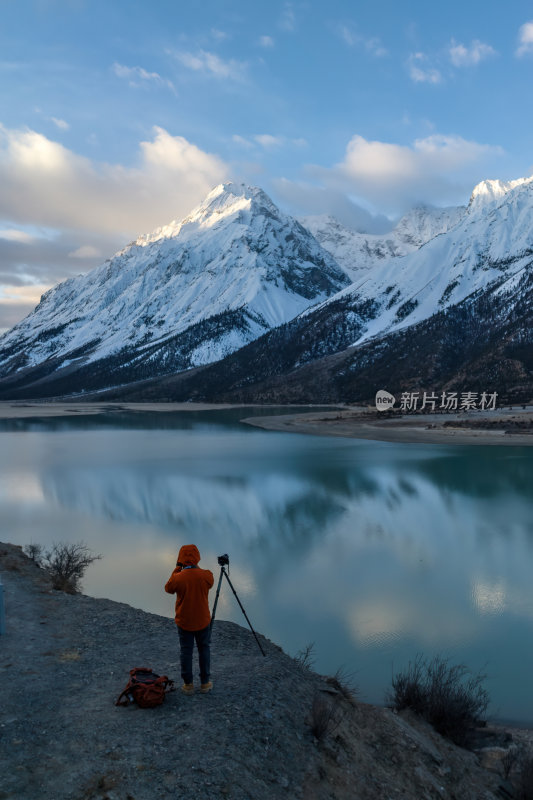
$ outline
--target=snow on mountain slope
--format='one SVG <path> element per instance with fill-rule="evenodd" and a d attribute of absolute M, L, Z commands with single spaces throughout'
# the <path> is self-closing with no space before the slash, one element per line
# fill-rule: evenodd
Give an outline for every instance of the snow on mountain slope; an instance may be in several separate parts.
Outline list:
<path fill-rule="evenodd" d="M 150 350 L 150 359 L 157 361 L 157 345 L 213 317 L 218 321 L 204 336 L 187 344 L 186 363 L 191 366 L 217 360 L 271 328 L 294 317 L 310 305 L 323 300 L 349 282 L 334 260 L 298 222 L 281 212 L 261 189 L 226 183 L 215 188 L 189 216 L 138 238 L 108 261 L 87 274 L 66 281 L 45 294 L 34 311 L 0 339 L 0 370 L 3 375 L 53 359 L 58 367 L 74 363 L 87 364 L 121 352 L 137 354 Z M 239 325 L 235 324 L 237 310 Z"/>
<path fill-rule="evenodd" d="M 326 250 L 328 250 L 353 281 L 359 281 L 365 272 L 387 259 L 401 257 L 417 249 L 435 236 L 450 229 L 461 219 L 465 211 L 465 207 L 453 207 L 440 209 L 421 206 L 415 208 L 403 217 L 390 233 L 383 235 L 358 233 L 345 227 L 332 216 L 310 216 L 301 219 L 302 224 L 307 228 Z"/>
<path fill-rule="evenodd" d="M 471 195 L 467 211 L 470 214 L 494 203 L 502 200 L 505 194 L 515 188 L 527 182 L 530 179 L 524 178 L 509 181 L 495 180 L 485 180 L 476 185 Z"/>
<path fill-rule="evenodd" d="M 411 326 L 452 305 L 459 303 L 472 294 L 501 283 L 501 291 L 511 286 L 533 263 L 533 178 L 515 182 L 487 203 L 480 203 L 461 218 L 459 222 L 445 234 L 435 237 L 415 251 L 401 258 L 389 259 L 362 274 L 359 281 L 330 298 L 318 308 L 302 312 L 304 318 L 319 312 L 323 318 L 328 305 L 335 309 L 340 301 L 355 312 L 362 308 L 367 309 L 365 322 L 354 344 L 360 344 L 369 339 Z"/>

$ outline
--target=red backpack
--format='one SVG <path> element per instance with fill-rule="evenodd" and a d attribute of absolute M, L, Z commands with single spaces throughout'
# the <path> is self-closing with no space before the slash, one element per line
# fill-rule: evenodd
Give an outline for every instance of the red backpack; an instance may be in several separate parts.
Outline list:
<path fill-rule="evenodd" d="M 131 702 L 136 702 L 140 707 L 144 708 L 155 707 L 163 702 L 166 692 L 173 689 L 173 681 L 166 676 L 160 676 L 155 673 L 149 668 L 135 668 L 130 671 L 130 679 L 127 685 L 118 698 L 115 705 L 127 706 Z"/>

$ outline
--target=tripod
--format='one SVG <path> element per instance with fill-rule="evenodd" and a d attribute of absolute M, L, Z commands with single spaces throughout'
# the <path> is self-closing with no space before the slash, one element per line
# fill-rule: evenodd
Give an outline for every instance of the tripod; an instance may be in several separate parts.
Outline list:
<path fill-rule="evenodd" d="M 253 634 L 260 650 L 264 657 L 266 655 L 257 636 L 241 603 L 234 587 L 225 569 L 225 565 L 221 565 L 221 569 L 212 614 L 210 626 L 212 633 L 212 628 L 215 617 L 223 575 L 225 577 L 247 621 L 251 631 Z"/>

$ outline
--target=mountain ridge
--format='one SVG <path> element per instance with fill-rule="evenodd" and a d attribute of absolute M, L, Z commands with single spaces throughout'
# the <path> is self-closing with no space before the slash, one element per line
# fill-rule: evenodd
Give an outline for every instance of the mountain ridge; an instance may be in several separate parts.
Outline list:
<path fill-rule="evenodd" d="M 450 229 L 459 221 L 466 211 L 466 207 L 453 207 L 438 209 L 426 206 L 418 206 L 402 217 L 388 234 L 376 234 L 360 233 L 348 229 L 332 216 L 328 215 L 303 217 L 300 221 L 314 236 L 325 249 L 329 251 L 354 282 L 363 277 L 365 271 L 371 269 L 382 261 L 407 255 L 417 249 L 435 236 Z"/>

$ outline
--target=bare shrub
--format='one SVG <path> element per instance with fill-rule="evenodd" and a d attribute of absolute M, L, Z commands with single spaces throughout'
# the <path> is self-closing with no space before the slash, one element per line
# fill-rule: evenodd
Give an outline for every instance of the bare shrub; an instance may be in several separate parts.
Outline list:
<path fill-rule="evenodd" d="M 310 642 L 297 652 L 294 658 L 301 666 L 307 669 L 311 669 L 314 664 L 315 659 L 314 654 L 314 648 L 315 644 L 314 642 Z"/>
<path fill-rule="evenodd" d="M 348 672 L 345 667 L 340 667 L 333 676 L 326 677 L 326 682 L 335 689 L 347 700 L 353 703 L 354 702 L 359 691 L 357 686 L 355 684 L 354 673 Z"/>
<path fill-rule="evenodd" d="M 505 779 L 509 779 L 510 775 L 514 767 L 520 762 L 522 755 L 521 747 L 514 746 L 509 748 L 502 758 L 501 761 L 504 777 Z"/>
<path fill-rule="evenodd" d="M 317 693 L 313 700 L 311 710 L 310 725 L 312 733 L 318 741 L 322 740 L 327 733 L 332 733 L 338 726 L 341 720 L 341 714 L 335 702 Z"/>
<path fill-rule="evenodd" d="M 425 678 L 424 672 L 426 664 L 421 656 L 417 655 L 414 662 L 409 662 L 408 669 L 393 676 L 392 681 L 392 687 L 393 691 L 388 694 L 387 699 L 391 706 L 397 710 L 410 709 L 414 711 L 418 714 L 423 715 L 427 699 L 426 695 Z"/>
<path fill-rule="evenodd" d="M 523 754 L 520 760 L 519 767 L 519 776 L 515 784 L 516 796 L 517 800 L 533 800 L 533 753 L 530 751 Z"/>
<path fill-rule="evenodd" d="M 81 591 L 81 581 L 88 567 L 96 560 L 101 559 L 101 555 L 93 555 L 89 548 L 82 542 L 70 544 L 64 543 L 54 544 L 51 550 L 46 553 L 41 564 L 51 575 L 54 589 L 73 594 Z"/>
<path fill-rule="evenodd" d="M 38 565 L 40 565 L 42 561 L 43 557 L 43 546 L 39 544 L 31 543 L 23 546 L 23 552 L 33 561 Z"/>
<path fill-rule="evenodd" d="M 487 676 L 481 673 L 473 674 L 466 666 L 450 664 L 448 659 L 437 656 L 428 661 L 418 654 L 414 662 L 410 662 L 407 670 L 392 677 L 392 692 L 388 692 L 387 699 L 389 705 L 397 710 L 410 709 L 424 718 L 441 734 L 460 745 L 465 745 L 468 732 L 485 712 L 488 706 L 489 695 L 482 685 Z"/>

